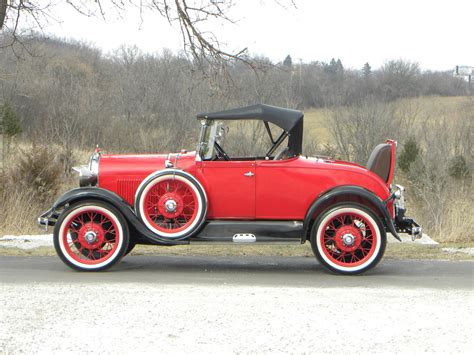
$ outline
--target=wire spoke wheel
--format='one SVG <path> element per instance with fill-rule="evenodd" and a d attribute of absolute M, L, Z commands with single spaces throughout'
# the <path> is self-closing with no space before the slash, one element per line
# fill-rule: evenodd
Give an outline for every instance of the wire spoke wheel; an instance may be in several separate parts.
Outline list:
<path fill-rule="evenodd" d="M 205 196 L 202 188 L 198 184 L 194 183 L 189 175 L 183 172 L 177 171 L 173 172 L 163 171 L 145 180 L 139 188 L 137 196 L 136 210 L 145 225 L 153 232 L 163 237 L 172 238 L 182 238 L 190 235 L 198 229 L 204 219 L 206 210 L 205 201 Z"/>
<path fill-rule="evenodd" d="M 352 213 L 342 213 L 328 222 L 324 227 L 321 236 L 321 242 L 323 246 L 325 254 L 335 262 L 344 266 L 354 266 L 358 265 L 371 256 L 375 249 L 376 243 L 374 236 L 374 228 L 369 221 L 360 215 Z"/>
<path fill-rule="evenodd" d="M 77 206 L 68 211 L 64 212 L 60 220 L 56 225 L 60 228 L 54 230 L 54 237 L 55 247 L 59 255 L 65 263 L 74 268 L 82 270 L 94 270 L 103 269 L 110 266 L 121 258 L 128 241 L 124 231 L 126 228 L 122 218 L 116 211 L 111 208 L 107 208 L 101 204 L 86 204 Z"/>
<path fill-rule="evenodd" d="M 63 242 L 66 247 L 69 254 L 78 261 L 88 264 L 100 263 L 110 257 L 117 247 L 117 225 L 106 213 L 96 210 L 89 210 L 75 214 L 69 221 L 63 232 Z"/>
<path fill-rule="evenodd" d="M 345 205 L 331 209 L 322 216 L 313 228 L 311 239 L 313 250 L 320 261 L 331 270 L 342 273 L 359 273 L 367 270 L 374 266 L 380 260 L 385 248 L 385 233 L 377 217 L 363 208 L 350 205 Z"/>
<path fill-rule="evenodd" d="M 198 208 L 197 196 L 190 186 L 184 182 L 179 180 L 167 179 L 157 183 L 150 189 L 145 197 L 145 216 L 150 223 L 158 230 L 164 232 L 179 232 L 186 229 L 193 221 L 196 217 Z"/>

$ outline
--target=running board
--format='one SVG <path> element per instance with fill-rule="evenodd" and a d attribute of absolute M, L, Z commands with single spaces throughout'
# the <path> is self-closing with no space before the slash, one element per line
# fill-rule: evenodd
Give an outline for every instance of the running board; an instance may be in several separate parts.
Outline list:
<path fill-rule="evenodd" d="M 303 222 L 299 221 L 239 221 L 213 220 L 205 223 L 201 231 L 195 236 L 189 239 L 190 244 L 205 243 L 222 243 L 226 244 L 231 243 L 235 244 L 270 243 L 279 243 L 283 244 L 296 243 L 301 244 L 303 229 Z"/>

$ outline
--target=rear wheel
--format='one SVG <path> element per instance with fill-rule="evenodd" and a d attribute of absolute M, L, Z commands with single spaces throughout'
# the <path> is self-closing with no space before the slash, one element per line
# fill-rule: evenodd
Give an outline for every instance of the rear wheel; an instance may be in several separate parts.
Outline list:
<path fill-rule="evenodd" d="M 128 226 L 121 213 L 112 206 L 108 204 L 96 201 L 84 201 L 70 207 L 65 210 L 58 219 L 54 229 L 53 238 L 56 251 L 58 255 L 65 264 L 76 270 L 89 271 L 97 271 L 109 268 L 121 259 L 129 244 Z"/>
<path fill-rule="evenodd" d="M 356 274 L 364 272 L 374 267 L 380 260 L 384 253 L 386 245 L 386 234 L 381 221 L 372 211 L 361 205 L 355 204 L 341 204 L 333 206 L 321 214 L 315 222 L 312 228 L 311 235 L 311 243 L 314 254 L 321 263 L 330 270 L 342 274 Z"/>

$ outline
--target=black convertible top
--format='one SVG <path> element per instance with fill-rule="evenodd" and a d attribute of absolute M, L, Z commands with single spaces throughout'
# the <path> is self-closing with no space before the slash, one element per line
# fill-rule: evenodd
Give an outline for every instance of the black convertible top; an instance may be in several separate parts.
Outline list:
<path fill-rule="evenodd" d="M 301 111 L 285 108 L 262 104 L 258 104 L 250 106 L 211 113 L 202 113 L 197 115 L 197 119 L 226 120 L 248 120 L 250 119 L 268 121 L 280 127 L 286 131 L 289 132 L 302 120 L 304 115 Z"/>
<path fill-rule="evenodd" d="M 262 104 L 256 104 L 256 105 L 216 112 L 208 113 L 201 113 L 197 115 L 197 119 L 224 120 L 260 120 L 272 123 L 280 127 L 289 134 L 288 146 L 295 155 L 301 154 L 302 148 L 303 124 L 303 119 L 304 115 L 302 111 Z"/>

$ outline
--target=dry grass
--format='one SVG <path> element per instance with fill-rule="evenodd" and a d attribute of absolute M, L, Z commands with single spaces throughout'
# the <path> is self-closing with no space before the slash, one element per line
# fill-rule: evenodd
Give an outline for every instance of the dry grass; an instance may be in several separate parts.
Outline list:
<path fill-rule="evenodd" d="M 474 205 L 472 197 L 468 197 L 459 199 L 450 205 L 449 206 L 444 217 L 443 225 L 438 236 L 439 240 L 446 243 L 451 243 L 474 242 L 474 232 L 472 228 L 474 225 L 474 215 L 472 212 L 474 208 Z"/>
<path fill-rule="evenodd" d="M 474 104 L 474 97 L 462 96 L 464 97 L 438 97 L 426 97 L 403 99 L 393 103 L 396 115 L 403 115 L 407 114 L 412 115 L 416 125 L 423 126 L 428 122 L 437 122 L 445 118 L 449 118 L 449 120 L 458 120 L 462 118 L 462 108 Z M 332 144 L 332 136 L 329 127 L 331 120 L 331 110 L 323 108 L 320 109 L 311 109 L 305 111 L 305 123 L 304 121 L 305 130 L 304 137 L 306 143 L 315 138 L 318 144 Z M 390 139 L 395 137 L 386 137 Z"/>
<path fill-rule="evenodd" d="M 70 189 L 78 186 L 77 178 L 76 174 L 64 176 L 60 178 L 61 183 L 57 190 L 56 196 L 44 196 L 39 192 L 27 188 L 18 182 L 18 156 L 35 148 L 24 142 L 14 142 L 10 148 L 10 153 L 4 167 L 6 167 L 4 176 L 0 178 L 0 235 L 4 235 L 9 234 L 13 235 L 32 234 L 37 234 L 39 230 L 36 222 L 38 215 L 46 209 L 50 208 L 56 197 Z M 76 151 L 73 159 L 85 163 L 90 153 L 86 155 L 84 151 Z M 60 152 L 61 148 L 53 144 L 48 147 L 55 152 Z M 37 196 L 38 192 L 41 196 Z"/>
<path fill-rule="evenodd" d="M 330 110 L 326 109 L 313 109 L 305 111 L 304 124 L 304 142 L 307 143 L 312 140 L 316 140 L 318 144 L 331 143 L 331 134 L 328 127 L 330 119 Z"/>

